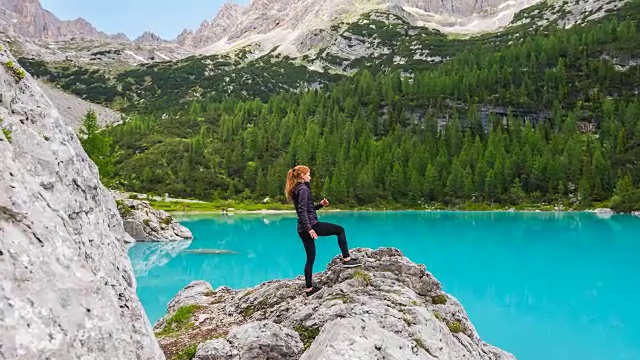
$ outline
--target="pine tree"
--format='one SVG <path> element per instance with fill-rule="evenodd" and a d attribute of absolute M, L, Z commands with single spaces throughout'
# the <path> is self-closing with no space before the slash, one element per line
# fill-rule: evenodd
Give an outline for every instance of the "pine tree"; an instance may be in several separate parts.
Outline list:
<path fill-rule="evenodd" d="M 111 148 L 111 138 L 99 129 L 97 116 L 94 110 L 89 109 L 84 116 L 82 125 L 80 129 L 80 141 L 85 151 L 89 157 L 98 167 L 102 179 L 109 178 L 113 173 L 115 157 L 115 152 Z"/>

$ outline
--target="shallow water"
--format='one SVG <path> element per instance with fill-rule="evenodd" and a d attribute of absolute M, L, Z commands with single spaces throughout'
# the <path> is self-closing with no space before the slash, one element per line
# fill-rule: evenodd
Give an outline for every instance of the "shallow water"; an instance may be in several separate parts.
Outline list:
<path fill-rule="evenodd" d="M 320 220 L 338 223 L 346 227 L 349 247 L 397 247 L 413 261 L 424 264 L 442 283 L 445 290 L 460 300 L 483 340 L 513 353 L 523 360 L 556 360 L 574 359 L 589 360 L 640 359 L 640 242 L 638 236 L 640 219 L 622 215 L 604 219 L 589 213 L 371 212 L 323 213 Z M 238 288 L 254 286 L 264 281 L 301 275 L 305 259 L 303 247 L 295 231 L 295 214 L 191 217 L 179 220 L 194 233 L 194 241 L 163 244 L 137 244 L 128 250 L 138 282 L 138 294 L 152 323 L 164 315 L 167 302 L 182 288 L 193 280 L 204 279 L 215 287 L 223 285 Z M 314 271 L 323 271 L 329 259 L 340 253 L 335 238 L 322 238 L 317 241 L 318 254 Z M 202 254 L 181 252 L 186 249 L 232 249 L 232 254 Z"/>

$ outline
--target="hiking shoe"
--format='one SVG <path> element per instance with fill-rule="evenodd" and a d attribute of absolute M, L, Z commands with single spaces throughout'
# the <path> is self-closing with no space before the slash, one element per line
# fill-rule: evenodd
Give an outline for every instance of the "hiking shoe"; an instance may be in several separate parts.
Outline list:
<path fill-rule="evenodd" d="M 320 286 L 314 285 L 311 291 L 305 291 L 307 297 L 309 297 L 321 290 L 323 288 Z"/>
<path fill-rule="evenodd" d="M 356 267 L 364 265 L 363 264 L 359 262 L 359 260 L 355 258 L 352 258 L 348 261 L 343 261 L 343 266 L 347 268 L 351 268 Z"/>

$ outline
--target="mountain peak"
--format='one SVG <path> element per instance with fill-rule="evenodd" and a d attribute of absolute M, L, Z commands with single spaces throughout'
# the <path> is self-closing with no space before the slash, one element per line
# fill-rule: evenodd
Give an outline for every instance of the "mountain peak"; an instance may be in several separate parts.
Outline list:
<path fill-rule="evenodd" d="M 0 20 L 0 27 L 7 29 L 9 33 L 13 33 L 30 39 L 39 40 L 55 40 L 74 37 L 82 37 L 106 39 L 110 37 L 103 32 L 97 30 L 93 25 L 83 18 L 79 18 L 69 21 L 62 21 L 51 12 L 43 8 L 39 0 L 0 0 L 0 8 L 6 9 L 7 13 Z"/>
<path fill-rule="evenodd" d="M 150 31 L 147 31 L 133 41 L 136 43 L 159 43 L 164 41 L 159 37 L 159 36 L 154 33 Z"/>
<path fill-rule="evenodd" d="M 113 34 L 115 35 L 110 35 L 110 39 L 117 41 L 129 42 L 131 41 L 126 34 L 119 32 L 121 33 Z"/>
<path fill-rule="evenodd" d="M 234 3 L 226 2 L 221 6 L 221 7 L 218 13 L 218 14 L 231 12 L 235 12 L 239 10 L 244 10 L 245 8 L 240 5 Z"/>
<path fill-rule="evenodd" d="M 195 32 L 188 33 L 183 31 L 177 40 L 179 45 L 194 49 L 201 48 L 211 44 L 219 40 L 229 33 L 235 24 L 240 21 L 247 10 L 246 8 L 234 3 L 226 2 L 221 7 L 219 11 L 211 22 L 204 20 Z"/>

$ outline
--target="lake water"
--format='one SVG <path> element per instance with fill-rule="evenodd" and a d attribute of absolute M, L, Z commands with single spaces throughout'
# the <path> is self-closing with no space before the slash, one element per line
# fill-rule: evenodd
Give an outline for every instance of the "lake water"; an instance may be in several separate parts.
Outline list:
<path fill-rule="evenodd" d="M 640 218 L 619 215 L 606 219 L 588 213 L 370 212 L 322 213 L 320 219 L 345 226 L 350 247 L 397 247 L 414 262 L 422 263 L 442 282 L 444 290 L 460 300 L 483 340 L 513 353 L 522 360 L 597 360 L 640 359 Z M 268 280 L 295 277 L 302 274 L 305 258 L 303 247 L 295 231 L 296 221 L 294 214 L 274 215 L 243 215 L 180 219 L 195 235 L 194 241 L 163 244 L 139 243 L 130 248 L 129 253 L 138 282 L 137 291 L 152 324 L 165 314 L 167 302 L 182 288 L 193 280 L 205 279 L 215 288 L 222 285 L 238 288 L 251 287 Z M 339 253 L 337 242 L 334 237 L 318 239 L 315 272 L 322 271 L 330 259 Z M 182 249 L 232 249 L 238 254 L 214 255 L 189 254 Z"/>

